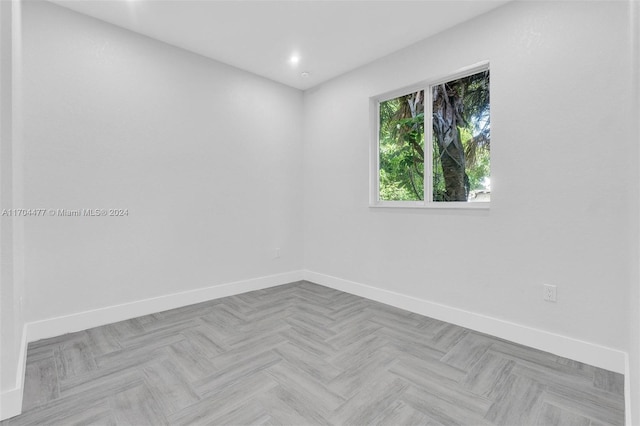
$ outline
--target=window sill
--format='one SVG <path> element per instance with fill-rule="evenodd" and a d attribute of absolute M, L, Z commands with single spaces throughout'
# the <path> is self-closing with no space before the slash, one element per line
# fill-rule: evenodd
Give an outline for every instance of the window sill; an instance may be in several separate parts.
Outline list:
<path fill-rule="evenodd" d="M 383 201 L 369 204 L 369 208 L 380 208 L 403 209 L 422 209 L 426 210 L 431 209 L 441 210 L 445 209 L 456 210 L 490 210 L 490 202 L 433 202 L 429 203 L 405 201 Z"/>

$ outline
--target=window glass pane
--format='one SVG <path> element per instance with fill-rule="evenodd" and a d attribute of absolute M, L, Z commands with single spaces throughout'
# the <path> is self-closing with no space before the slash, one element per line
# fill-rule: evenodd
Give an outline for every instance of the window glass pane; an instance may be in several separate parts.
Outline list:
<path fill-rule="evenodd" d="M 490 201 L 490 127 L 489 70 L 434 86 L 432 86 L 433 106 L 433 201 Z"/>
<path fill-rule="evenodd" d="M 419 91 L 386 101 L 380 103 L 379 151 L 380 155 L 379 162 L 379 199 L 396 201 L 411 200 L 422 200 L 424 196 L 424 91 Z"/>

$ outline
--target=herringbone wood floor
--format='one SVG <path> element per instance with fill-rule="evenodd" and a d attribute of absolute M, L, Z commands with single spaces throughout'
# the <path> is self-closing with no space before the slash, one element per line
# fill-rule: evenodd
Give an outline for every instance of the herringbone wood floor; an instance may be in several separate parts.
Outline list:
<path fill-rule="evenodd" d="M 29 344 L 23 415 L 1 423 L 5 425 L 47 424 L 177 424 L 277 424 L 494 425 L 623 425 L 623 376 L 484 335 L 469 330 L 307 282 L 302 282 L 230 297 L 142 317 Z"/>

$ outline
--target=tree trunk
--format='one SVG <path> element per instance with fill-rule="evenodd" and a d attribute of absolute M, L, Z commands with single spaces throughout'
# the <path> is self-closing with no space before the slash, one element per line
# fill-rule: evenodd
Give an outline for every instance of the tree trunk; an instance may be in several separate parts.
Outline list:
<path fill-rule="evenodd" d="M 468 186 L 466 180 L 464 151 L 457 123 L 463 123 L 460 115 L 462 104 L 455 87 L 448 87 L 444 84 L 433 87 L 433 132 L 438 149 L 438 154 L 442 167 L 445 186 L 445 201 L 467 201 Z"/>
<path fill-rule="evenodd" d="M 446 148 L 438 144 L 439 155 L 442 166 L 446 192 L 445 197 L 445 201 L 467 201 L 467 192 L 464 165 L 464 154 L 462 149 L 459 149 L 452 144 Z"/>

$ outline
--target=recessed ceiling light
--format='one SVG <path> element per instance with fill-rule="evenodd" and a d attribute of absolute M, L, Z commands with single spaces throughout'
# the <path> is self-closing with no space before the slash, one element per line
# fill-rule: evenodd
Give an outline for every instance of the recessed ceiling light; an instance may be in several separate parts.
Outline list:
<path fill-rule="evenodd" d="M 310 72 L 306 71 L 305 71 L 301 73 L 301 77 L 308 77 L 310 76 Z"/>
<path fill-rule="evenodd" d="M 289 60 L 291 64 L 295 65 L 299 63 L 300 59 L 301 58 L 297 55 L 292 55 Z"/>

